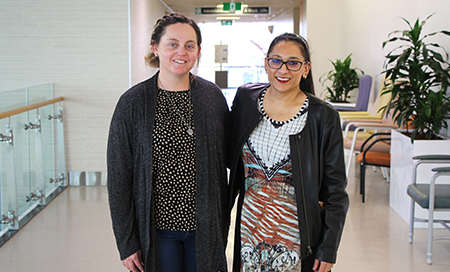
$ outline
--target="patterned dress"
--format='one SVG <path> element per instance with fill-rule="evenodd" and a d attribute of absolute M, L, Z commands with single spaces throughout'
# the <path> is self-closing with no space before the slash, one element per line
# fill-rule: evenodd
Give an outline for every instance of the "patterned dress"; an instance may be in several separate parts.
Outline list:
<path fill-rule="evenodd" d="M 308 100 L 306 100 L 300 112 L 290 120 L 282 122 L 273 120 L 265 114 L 262 104 L 265 92 L 264 90 L 259 100 L 259 107 L 264 116 L 262 120 L 252 133 L 243 147 L 242 154 L 245 170 L 245 191 L 241 217 L 241 271 L 275 272 L 282 271 L 301 271 L 300 246 L 300 235 L 299 231 L 295 190 L 292 181 L 292 177 L 289 141 L 289 135 L 296 134 L 302 130 L 307 117 Z"/>

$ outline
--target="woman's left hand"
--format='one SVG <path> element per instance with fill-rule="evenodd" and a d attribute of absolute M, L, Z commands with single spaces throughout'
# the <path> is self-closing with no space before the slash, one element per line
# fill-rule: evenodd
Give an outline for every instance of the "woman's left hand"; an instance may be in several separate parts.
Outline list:
<path fill-rule="evenodd" d="M 331 270 L 334 265 L 334 264 L 321 261 L 317 259 L 316 259 L 314 263 L 313 270 L 315 272 L 327 272 L 331 271 Z"/>

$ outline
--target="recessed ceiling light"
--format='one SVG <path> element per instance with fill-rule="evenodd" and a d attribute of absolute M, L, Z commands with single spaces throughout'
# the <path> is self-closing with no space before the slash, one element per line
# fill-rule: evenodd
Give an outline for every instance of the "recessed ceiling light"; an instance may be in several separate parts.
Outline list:
<path fill-rule="evenodd" d="M 216 17 L 216 20 L 238 20 L 241 18 L 239 17 Z"/>

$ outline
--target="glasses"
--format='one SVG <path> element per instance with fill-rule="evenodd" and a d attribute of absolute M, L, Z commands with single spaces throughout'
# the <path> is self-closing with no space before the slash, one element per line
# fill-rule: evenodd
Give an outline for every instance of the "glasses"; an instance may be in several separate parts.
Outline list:
<path fill-rule="evenodd" d="M 287 69 L 290 71 L 298 71 L 301 69 L 302 65 L 308 62 L 308 61 L 301 62 L 299 61 L 287 61 L 285 62 L 281 60 L 274 58 L 267 58 L 268 65 L 270 68 L 277 69 L 281 69 L 281 67 L 285 64 Z"/>

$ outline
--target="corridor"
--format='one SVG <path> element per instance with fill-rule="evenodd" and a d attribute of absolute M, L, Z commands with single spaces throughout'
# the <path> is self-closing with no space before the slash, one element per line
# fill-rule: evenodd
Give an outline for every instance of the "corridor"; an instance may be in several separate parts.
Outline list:
<path fill-rule="evenodd" d="M 51 272 L 61 271 L 70 272 L 99 271 L 105 272 L 126 271 L 120 262 L 112 231 L 108 203 L 107 187 L 68 187 L 54 200 L 0 249 L 0 271 Z M 438 241 L 434 243 L 433 265 L 426 265 L 426 229 L 417 229 L 413 246 L 408 243 L 408 224 L 389 207 L 389 185 L 382 179 L 380 171 L 374 172 L 368 169 L 366 200 L 365 204 L 361 203 L 358 186 L 359 174 L 355 164 L 351 169 L 348 189 L 351 203 L 337 262 L 332 272 L 357 272 L 361 271 L 376 272 L 403 271 L 414 272 L 440 272 L 449 271 L 450 263 L 450 241 Z M 437 234 L 444 233 L 442 229 Z"/>

